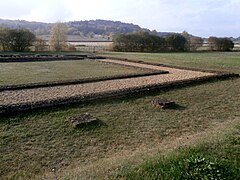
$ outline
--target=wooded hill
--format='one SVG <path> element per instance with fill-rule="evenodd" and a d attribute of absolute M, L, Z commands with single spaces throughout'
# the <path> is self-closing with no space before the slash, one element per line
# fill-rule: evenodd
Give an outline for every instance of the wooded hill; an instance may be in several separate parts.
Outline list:
<path fill-rule="evenodd" d="M 122 33 L 126 33 L 137 32 L 142 31 L 155 34 L 161 36 L 167 35 L 169 33 L 165 32 L 161 32 L 153 31 L 145 28 L 141 28 L 140 26 L 132 24 L 133 23 L 124 23 L 119 21 L 101 20 L 91 20 L 89 21 L 73 21 L 64 23 L 68 26 L 68 36 L 79 36 L 83 38 L 85 37 L 91 38 L 99 36 L 103 38 L 107 38 L 112 36 L 113 34 Z M 53 23 L 31 22 L 23 20 L 8 20 L 0 19 L 0 27 L 17 28 L 26 28 L 33 32 L 37 36 L 48 37 Z"/>

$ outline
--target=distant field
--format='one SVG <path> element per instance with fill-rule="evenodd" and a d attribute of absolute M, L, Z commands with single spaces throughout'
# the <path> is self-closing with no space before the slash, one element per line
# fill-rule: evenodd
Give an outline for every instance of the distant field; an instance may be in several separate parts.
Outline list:
<path fill-rule="evenodd" d="M 109 51 L 110 47 L 111 49 L 112 42 L 69 42 L 69 44 L 75 45 L 77 51 L 80 52 L 104 52 Z"/>
<path fill-rule="evenodd" d="M 94 47 L 92 46 L 99 47 L 108 47 L 113 43 L 111 42 L 71 42 L 69 43 L 77 46 L 83 46 Z"/>
<path fill-rule="evenodd" d="M 105 64 L 100 62 L 87 60 L 83 60 L 81 61 L 63 61 L 45 62 L 41 62 L 7 63 L 0 63 L 0 85 L 18 84 L 27 83 L 32 83 L 49 81 L 68 80 L 80 79 L 85 78 L 98 77 L 118 75 L 130 74 L 146 72 L 148 71 L 134 68 L 110 64 Z"/>
<path fill-rule="evenodd" d="M 69 36 L 68 37 L 68 41 L 67 43 L 75 46 L 77 52 L 103 52 L 108 51 L 112 44 L 113 43 L 106 38 L 101 37 L 95 38 L 89 38 L 85 37 L 85 38 L 78 36 L 71 35 Z M 49 35 L 47 36 L 43 35 L 45 36 L 39 36 L 39 37 L 44 39 L 47 40 L 49 39 Z M 48 50 L 49 48 L 49 47 L 45 49 Z"/>
<path fill-rule="evenodd" d="M 142 60 L 147 62 L 151 62 L 167 64 L 185 67 L 190 67 L 194 68 L 210 70 L 227 71 L 235 73 L 240 73 L 240 52 L 214 52 L 192 53 L 116 53 L 109 53 L 111 52 L 107 53 L 102 54 L 102 55 L 114 57 L 126 58 L 136 60 Z"/>
<path fill-rule="evenodd" d="M 238 51 L 240 51 L 240 44 L 239 43 L 235 43 L 237 44 L 234 44 L 234 46 L 233 50 Z"/>
<path fill-rule="evenodd" d="M 94 38 L 86 37 L 82 37 L 79 35 L 67 35 L 67 40 L 70 41 L 107 41 L 108 39 L 107 37 L 103 37 L 101 36 L 97 37 L 95 36 Z M 36 36 L 43 39 L 45 40 L 48 40 L 50 37 L 50 35 L 39 35 L 41 36 Z"/>

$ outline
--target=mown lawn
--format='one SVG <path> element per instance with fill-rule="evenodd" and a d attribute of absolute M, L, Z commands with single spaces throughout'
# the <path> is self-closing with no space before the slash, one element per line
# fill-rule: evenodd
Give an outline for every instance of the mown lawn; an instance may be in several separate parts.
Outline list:
<path fill-rule="evenodd" d="M 240 73 L 240 52 L 211 52 L 189 53 L 121 53 L 118 52 L 114 53 L 105 53 L 101 55 L 112 57 L 115 57 L 126 58 L 134 60 L 142 60 L 147 62 L 151 62 L 167 64 L 174 65 L 182 67 L 189 67 L 208 70 L 226 71 L 236 73 Z"/>
<path fill-rule="evenodd" d="M 0 179 L 12 178 L 33 179 L 52 179 L 51 168 L 57 168 L 56 176 L 60 179 L 84 179 L 118 178 L 155 177 L 159 174 L 158 167 L 172 167 L 178 159 L 184 163 L 184 159 L 204 157 L 210 162 L 219 162 L 224 164 L 224 168 L 232 165 L 239 167 L 237 156 L 239 152 L 239 133 L 228 133 L 229 135 L 216 135 L 215 140 L 210 140 L 216 127 L 224 126 L 219 130 L 219 134 L 225 131 L 229 131 L 229 127 L 224 124 L 240 117 L 240 79 L 231 79 L 229 80 L 207 83 L 199 85 L 166 91 L 162 91 L 146 95 L 87 103 L 81 103 L 65 107 L 53 108 L 15 115 L 10 117 L 0 117 Z M 70 116 L 86 112 L 90 113 L 100 119 L 101 123 L 92 126 L 75 129 L 67 122 Z M 164 110 L 151 105 L 151 100 L 156 97 L 164 97 L 177 101 L 178 107 Z M 190 148 L 170 153 L 179 146 L 175 141 L 182 137 L 188 137 Z M 202 145 L 195 141 L 194 136 L 199 136 L 208 140 L 207 144 Z M 239 70 L 237 63 L 232 66 L 234 73 Z M 239 121 L 235 121 L 230 125 L 235 127 Z M 209 131 L 205 137 L 200 134 L 205 131 Z M 151 156 L 151 162 L 143 162 Z M 173 177 L 170 171 L 166 177 Z M 205 69 L 212 67 L 207 63 Z M 224 160 L 231 153 L 231 158 Z M 226 138 L 232 138 L 232 142 Z M 177 173 L 179 167 L 175 167 Z M 162 158 L 162 154 L 167 155 Z"/>
<path fill-rule="evenodd" d="M 143 70 L 134 68 L 121 66 L 112 64 L 107 64 L 91 60 L 82 60 L 80 61 L 60 61 L 38 62 L 32 62 L 10 63 L 0 63 L 0 85 L 2 85 L 32 83 L 51 81 L 68 80 L 81 79 L 85 78 L 98 77 L 118 75 L 133 74 L 147 72 L 147 70 Z"/>

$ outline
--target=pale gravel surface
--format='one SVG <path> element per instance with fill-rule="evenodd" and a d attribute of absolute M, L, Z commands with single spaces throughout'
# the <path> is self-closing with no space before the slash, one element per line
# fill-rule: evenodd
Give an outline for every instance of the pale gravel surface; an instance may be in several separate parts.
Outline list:
<path fill-rule="evenodd" d="M 99 82 L 82 84 L 74 85 L 60 86 L 31 89 L 7 91 L 0 92 L 0 105 L 10 105 L 22 103 L 25 103 L 41 101 L 67 97 L 72 97 L 76 96 L 102 92 L 111 91 L 148 85 L 159 84 L 166 82 L 172 82 L 182 80 L 184 80 L 201 77 L 214 75 L 214 73 L 209 73 L 197 71 L 187 70 L 158 66 L 141 64 L 137 63 L 121 61 L 119 60 L 114 60 L 106 59 L 101 61 L 105 62 L 114 63 L 139 67 L 143 68 L 147 68 L 157 70 L 169 71 L 169 74 L 165 74 L 142 77 L 132 78 L 117 80 L 111 80 Z"/>

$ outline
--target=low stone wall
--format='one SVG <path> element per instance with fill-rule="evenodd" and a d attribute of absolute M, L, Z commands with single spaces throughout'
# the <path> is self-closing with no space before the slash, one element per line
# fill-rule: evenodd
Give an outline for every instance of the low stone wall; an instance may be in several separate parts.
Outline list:
<path fill-rule="evenodd" d="M 30 62 L 55 61 L 73 60 L 93 59 L 105 59 L 105 57 L 92 55 L 79 55 L 69 54 L 65 55 L 41 54 L 23 54 L 1 55 L 0 53 L 0 62 L 3 63 L 20 62 Z"/>
<path fill-rule="evenodd" d="M 106 59 L 106 57 L 98 56 L 87 56 L 88 59 Z"/>
<path fill-rule="evenodd" d="M 211 76 L 207 76 L 199 78 L 196 78 L 185 80 L 174 82 L 168 82 L 164 83 L 138 87 L 134 88 L 130 88 L 116 91 L 111 91 L 99 93 L 90 94 L 90 95 L 61 98 L 48 100 L 44 101 L 27 103 L 23 104 L 5 105 L 0 106 L 0 114 L 3 115 L 10 115 L 16 112 L 36 109 L 63 105 L 75 103 L 80 102 L 92 101 L 93 100 L 108 99 L 124 97 L 132 95 L 144 94 L 145 95 L 150 93 L 151 92 L 156 92 L 156 91 L 169 89 L 188 86 L 191 85 L 200 84 L 204 82 L 206 82 L 220 80 L 237 77 L 239 77 L 239 75 L 233 74 L 218 74 Z"/>
<path fill-rule="evenodd" d="M 0 62 L 3 63 L 24 62 L 40 62 L 53 61 L 57 61 L 74 60 L 83 60 L 86 58 L 82 57 L 73 57 L 75 58 L 71 57 L 17 57 L 15 58 L 0 58 Z"/>

